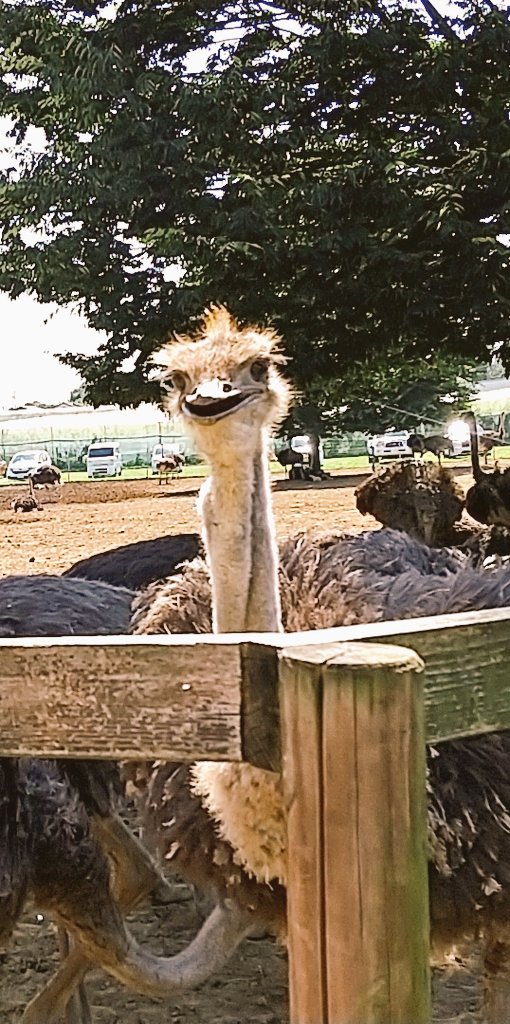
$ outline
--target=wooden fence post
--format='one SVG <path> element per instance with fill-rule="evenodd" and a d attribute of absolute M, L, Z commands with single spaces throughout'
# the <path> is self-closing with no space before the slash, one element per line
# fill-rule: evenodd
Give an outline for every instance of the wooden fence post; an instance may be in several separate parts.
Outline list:
<path fill-rule="evenodd" d="M 426 843 L 425 762 L 422 663 L 413 651 L 390 645 L 347 643 L 340 645 L 287 649 L 280 654 L 280 679 L 284 788 L 288 817 L 288 906 L 291 1024 L 427 1024 L 429 1017 L 429 942 Z"/>

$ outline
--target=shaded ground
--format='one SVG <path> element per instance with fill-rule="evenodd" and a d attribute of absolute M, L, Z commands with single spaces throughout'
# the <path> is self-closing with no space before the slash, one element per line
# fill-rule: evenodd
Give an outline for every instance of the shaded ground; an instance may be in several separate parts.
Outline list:
<path fill-rule="evenodd" d="M 19 488 L 3 487 L 0 496 L 0 575 L 19 573 L 62 572 L 76 560 L 117 545 L 164 534 L 199 529 L 195 498 L 200 482 L 187 479 L 160 486 L 152 480 L 66 484 L 58 504 L 43 494 L 44 512 L 14 515 L 9 507 L 13 493 L 20 494 Z M 278 1024 L 288 1024 L 285 954 L 269 940 L 245 942 L 226 973 L 173 1005 L 159 1003 L 128 993 L 97 971 L 91 976 L 89 991 L 95 1014 L 94 1024 Z M 343 476 L 318 487 L 276 482 L 274 494 L 275 513 L 279 537 L 304 528 L 368 529 L 377 526 L 373 520 L 361 517 L 355 508 L 353 486 L 365 477 Z M 53 932 L 47 921 L 39 922 L 31 909 L 17 930 L 14 947 L 5 958 L 0 955 L 0 1024 L 19 1024 L 24 1006 L 39 989 L 57 962 Z M 132 920 L 137 937 L 155 952 L 170 955 L 191 939 L 199 923 L 186 887 L 176 884 L 176 903 L 169 908 L 141 910 Z M 473 970 L 435 971 L 434 1024 L 475 1024 L 479 993 Z M 471 481 L 465 474 L 460 474 L 466 487 Z"/>

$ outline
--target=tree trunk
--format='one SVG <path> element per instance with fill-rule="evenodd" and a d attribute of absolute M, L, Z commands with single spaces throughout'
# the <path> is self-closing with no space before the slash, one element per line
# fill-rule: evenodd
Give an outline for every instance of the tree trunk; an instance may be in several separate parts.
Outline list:
<path fill-rule="evenodd" d="M 310 447 L 310 472 L 314 475 L 321 475 L 322 469 L 320 459 L 320 451 L 319 447 L 320 439 L 319 435 L 314 433 L 309 433 Z"/>

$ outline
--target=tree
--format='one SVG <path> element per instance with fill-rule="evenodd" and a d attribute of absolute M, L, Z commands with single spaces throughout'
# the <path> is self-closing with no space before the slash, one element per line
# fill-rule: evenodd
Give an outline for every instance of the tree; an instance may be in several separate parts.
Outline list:
<path fill-rule="evenodd" d="M 82 373 L 87 401 L 131 404 L 158 395 L 149 373 L 150 357 L 170 330 L 184 328 L 210 301 L 223 301 L 242 319 L 271 322 L 283 333 L 304 406 L 311 405 L 316 382 L 342 379 L 359 360 L 395 353 L 395 365 L 415 366 L 434 356 L 444 368 L 451 352 L 465 359 L 489 360 L 495 348 L 506 367 L 510 364 L 508 249 L 502 237 L 510 230 L 510 127 L 507 116 L 510 72 L 510 33 L 507 15 L 487 0 L 461 0 L 457 19 L 442 18 L 428 0 L 415 9 L 391 0 L 366 0 L 347 6 L 332 0 L 240 0 L 235 5 L 214 1 L 123 0 L 112 17 L 94 0 L 17 0 L 0 3 L 3 42 L 0 114 L 12 117 L 20 155 L 0 189 L 0 287 L 14 295 L 29 289 L 43 301 L 78 302 L 91 324 L 109 334 L 97 357 L 67 356 L 66 361 Z M 44 148 L 36 153 L 29 146 L 29 125 L 44 131 Z M 207 67 L 193 71 L 192 55 L 211 46 Z"/>
<path fill-rule="evenodd" d="M 412 362 L 399 361 L 399 352 L 393 352 L 385 356 L 359 361 L 349 366 L 341 381 L 330 378 L 315 378 L 303 400 L 292 411 L 282 427 L 287 435 L 303 432 L 310 436 L 312 447 L 312 465 L 316 472 L 320 469 L 319 456 L 319 437 L 354 431 L 377 433 L 391 428 L 404 429 L 414 432 L 423 424 L 433 427 L 433 432 L 440 432 L 448 419 L 469 405 L 475 393 L 478 381 L 485 375 L 484 368 L 478 363 L 453 357 L 422 358 Z"/>

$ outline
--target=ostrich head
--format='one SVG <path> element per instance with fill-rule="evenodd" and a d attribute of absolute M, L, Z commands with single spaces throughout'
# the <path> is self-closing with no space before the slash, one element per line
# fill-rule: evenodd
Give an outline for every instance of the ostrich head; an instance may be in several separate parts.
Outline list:
<path fill-rule="evenodd" d="M 249 452 L 259 446 L 257 442 L 262 430 L 272 428 L 286 415 L 291 393 L 290 385 L 280 376 L 278 367 L 287 361 L 279 350 L 279 339 L 272 330 L 250 327 L 241 329 L 224 307 L 213 307 L 205 313 L 200 330 L 194 337 L 178 337 L 164 348 L 159 358 L 165 367 L 161 378 L 168 390 L 166 409 L 172 415 L 181 415 L 200 449 L 207 455 L 217 454 L 219 450 L 231 448 L 238 458 L 240 447 Z"/>

